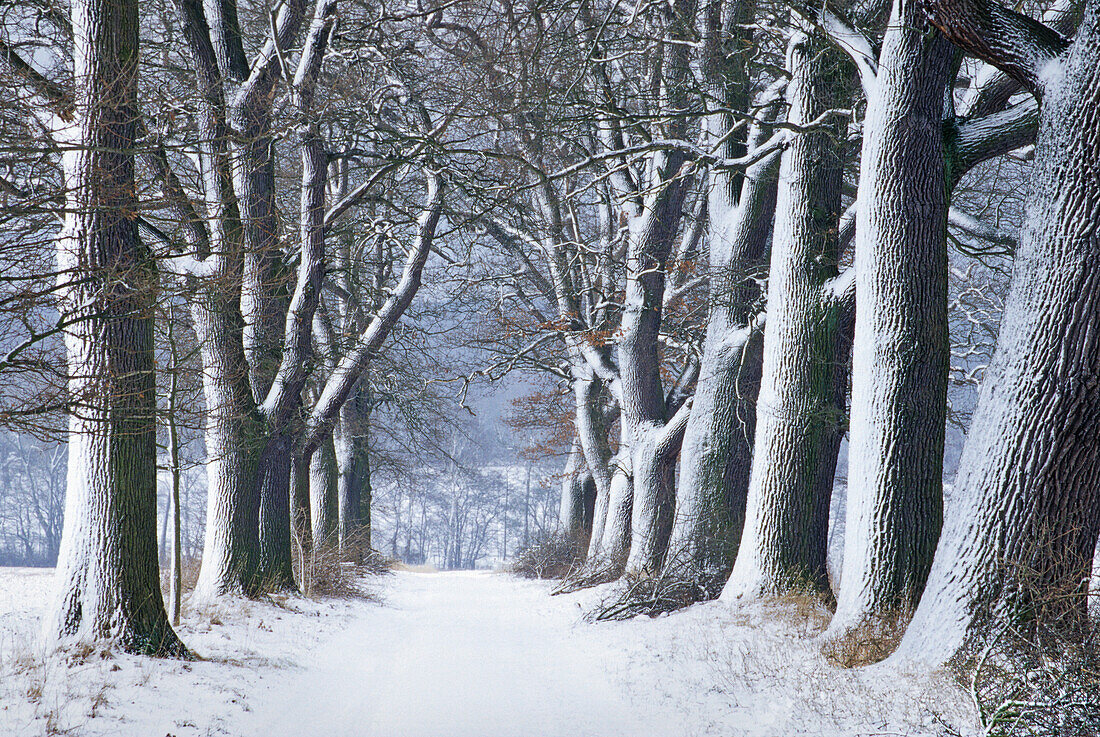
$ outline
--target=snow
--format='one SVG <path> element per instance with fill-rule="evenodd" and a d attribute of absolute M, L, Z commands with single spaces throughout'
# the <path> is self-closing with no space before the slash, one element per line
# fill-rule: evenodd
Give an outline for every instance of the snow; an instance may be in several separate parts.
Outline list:
<path fill-rule="evenodd" d="M 790 601 L 739 607 L 715 601 L 660 618 L 592 624 L 581 616 L 614 587 L 550 597 L 550 584 L 483 572 L 434 573 L 403 571 L 372 584 L 383 591 L 383 604 L 366 601 L 314 602 L 293 598 L 282 603 L 236 602 L 215 612 L 189 613 L 180 631 L 185 641 L 206 660 L 192 663 L 145 659 L 103 652 L 44 656 L 29 646 L 49 583 L 49 571 L 0 568 L 0 735 L 36 735 L 65 730 L 74 735 L 328 737 L 643 737 L 937 734 L 942 720 L 964 734 L 972 730 L 961 693 L 943 676 L 918 678 L 876 668 L 844 671 L 829 666 L 816 651 L 812 636 L 823 627 L 825 614 L 815 603 Z"/>

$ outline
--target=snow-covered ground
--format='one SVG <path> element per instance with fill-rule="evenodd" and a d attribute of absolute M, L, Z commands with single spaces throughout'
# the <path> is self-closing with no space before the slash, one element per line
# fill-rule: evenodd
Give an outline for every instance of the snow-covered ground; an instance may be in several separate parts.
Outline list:
<path fill-rule="evenodd" d="M 943 721 L 965 734 L 970 731 L 962 695 L 943 678 L 915 679 L 875 668 L 852 672 L 831 668 L 817 653 L 809 636 L 822 623 L 811 606 L 769 605 L 736 608 L 717 601 L 653 620 L 589 624 L 580 617 L 607 589 L 550 598 L 548 584 L 491 573 L 399 573 L 375 583 L 385 601 L 237 603 L 220 611 L 187 615 L 180 634 L 204 660 L 188 664 L 96 652 L 45 657 L 31 645 L 49 584 L 47 571 L 0 568 L 0 736 L 49 734 L 196 737 L 210 735 L 280 737 L 693 737 L 697 735 L 922 735 L 943 732 Z"/>

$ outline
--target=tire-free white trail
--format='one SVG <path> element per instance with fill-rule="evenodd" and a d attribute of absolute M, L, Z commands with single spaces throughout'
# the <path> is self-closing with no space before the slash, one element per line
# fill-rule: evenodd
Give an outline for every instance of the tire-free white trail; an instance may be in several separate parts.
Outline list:
<path fill-rule="evenodd" d="M 670 715 L 657 713 L 644 697 L 631 699 L 609 674 L 608 661 L 618 655 L 593 643 L 576 623 L 579 611 L 567 601 L 549 598 L 544 588 L 506 576 L 481 573 L 401 573 L 386 582 L 386 606 L 368 610 L 348 623 L 341 633 L 317 649 L 307 666 L 256 695 L 251 704 L 257 737 L 615 737 L 681 734 Z"/>

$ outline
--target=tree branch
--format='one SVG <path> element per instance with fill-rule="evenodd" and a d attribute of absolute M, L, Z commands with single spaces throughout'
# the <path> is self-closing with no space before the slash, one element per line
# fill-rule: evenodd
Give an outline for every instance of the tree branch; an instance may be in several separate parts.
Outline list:
<path fill-rule="evenodd" d="M 921 4 L 930 22 L 952 42 L 965 51 L 999 68 L 1035 95 L 1041 97 L 1051 75 L 1051 66 L 1068 49 L 1069 43 L 1061 34 L 1039 21 L 1008 9 L 993 0 L 921 0 Z"/>

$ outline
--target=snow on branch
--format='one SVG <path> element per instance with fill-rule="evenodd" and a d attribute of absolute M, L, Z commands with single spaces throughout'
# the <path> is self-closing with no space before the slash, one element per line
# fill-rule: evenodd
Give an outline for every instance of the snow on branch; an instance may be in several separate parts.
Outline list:
<path fill-rule="evenodd" d="M 1042 22 L 1008 9 L 993 0 L 921 0 L 921 5 L 930 22 L 951 41 L 965 51 L 999 68 L 1034 94 L 1041 97 L 1069 43 L 1062 35 Z"/>

